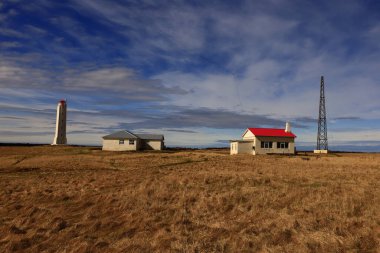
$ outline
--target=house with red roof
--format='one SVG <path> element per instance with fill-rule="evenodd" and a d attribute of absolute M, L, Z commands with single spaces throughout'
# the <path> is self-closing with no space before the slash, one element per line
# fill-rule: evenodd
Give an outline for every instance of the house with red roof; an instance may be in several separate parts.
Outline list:
<path fill-rule="evenodd" d="M 295 141 L 296 135 L 292 133 L 290 127 L 290 123 L 286 123 L 285 129 L 269 128 L 247 128 L 243 134 L 241 140 L 230 140 L 230 154 L 250 154 L 254 155 L 261 154 L 295 154 Z"/>

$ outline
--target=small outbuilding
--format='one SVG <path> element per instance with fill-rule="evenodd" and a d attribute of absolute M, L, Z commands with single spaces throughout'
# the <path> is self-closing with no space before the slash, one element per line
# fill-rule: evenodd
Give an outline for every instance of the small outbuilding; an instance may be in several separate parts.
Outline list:
<path fill-rule="evenodd" d="M 102 150 L 111 151 L 127 151 L 148 150 L 160 150 L 164 149 L 164 136 L 155 134 L 136 134 L 126 130 L 122 130 L 124 131 L 119 131 L 103 137 L 103 145 Z"/>
<path fill-rule="evenodd" d="M 244 132 L 242 136 L 242 140 L 230 140 L 230 154 L 250 154 L 254 155 L 259 154 L 295 154 L 295 140 L 296 136 L 290 130 L 290 125 L 288 122 L 285 129 L 265 128 L 249 128 Z"/>

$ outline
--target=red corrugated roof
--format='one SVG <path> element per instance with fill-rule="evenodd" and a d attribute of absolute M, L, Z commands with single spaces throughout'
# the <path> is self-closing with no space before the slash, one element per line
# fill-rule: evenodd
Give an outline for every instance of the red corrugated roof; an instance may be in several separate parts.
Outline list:
<path fill-rule="evenodd" d="M 256 136 L 260 136 L 277 137 L 291 137 L 295 138 L 297 136 L 290 132 L 285 132 L 285 129 L 264 128 L 248 128 L 249 131 Z"/>

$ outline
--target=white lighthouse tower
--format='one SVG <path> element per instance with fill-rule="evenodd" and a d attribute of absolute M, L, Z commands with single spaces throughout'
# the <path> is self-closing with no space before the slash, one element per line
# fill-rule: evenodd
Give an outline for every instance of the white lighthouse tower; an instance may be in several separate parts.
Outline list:
<path fill-rule="evenodd" d="M 54 140 L 52 145 L 63 145 L 67 144 L 66 131 L 66 119 L 67 105 L 66 100 L 62 100 L 58 102 L 57 108 L 56 127 Z"/>

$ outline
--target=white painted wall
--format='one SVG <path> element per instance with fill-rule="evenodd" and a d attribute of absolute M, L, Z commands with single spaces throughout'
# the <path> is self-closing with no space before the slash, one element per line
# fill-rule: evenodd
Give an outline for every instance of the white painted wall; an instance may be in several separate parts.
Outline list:
<path fill-rule="evenodd" d="M 162 150 L 163 148 L 163 141 L 151 140 L 150 141 L 146 141 L 145 144 L 144 150 L 145 149 Z"/>
<path fill-rule="evenodd" d="M 250 131 L 247 129 L 245 133 L 243 135 L 243 140 L 254 140 L 255 138 L 254 134 Z"/>
<path fill-rule="evenodd" d="M 238 154 L 238 150 L 237 148 L 238 142 L 230 142 L 230 153 L 231 155 Z"/>
<path fill-rule="evenodd" d="M 270 154 L 268 153 L 275 154 L 294 154 L 295 152 L 295 145 L 294 138 L 280 137 L 256 137 L 255 153 L 258 154 Z M 261 148 L 261 142 L 264 141 L 270 141 L 274 142 L 272 148 Z M 288 149 L 277 149 L 277 142 L 288 142 L 289 144 Z"/>
<path fill-rule="evenodd" d="M 123 144 L 119 144 L 119 140 L 104 140 L 103 138 L 103 145 L 102 150 L 111 151 L 134 151 L 143 149 L 144 150 L 163 150 L 163 145 L 164 147 L 163 141 L 152 140 L 148 141 L 140 140 L 134 140 L 134 144 L 129 144 L 129 139 L 125 139 Z"/>
<path fill-rule="evenodd" d="M 124 143 L 125 144 L 119 144 L 119 140 L 103 140 L 103 145 L 102 150 L 111 151 L 128 151 L 137 150 L 139 146 L 138 140 L 134 140 L 134 144 L 129 144 L 129 140 L 125 138 Z"/>
<path fill-rule="evenodd" d="M 236 141 L 230 143 L 230 153 L 231 155 L 236 154 L 253 154 L 253 142 L 240 142 Z"/>

